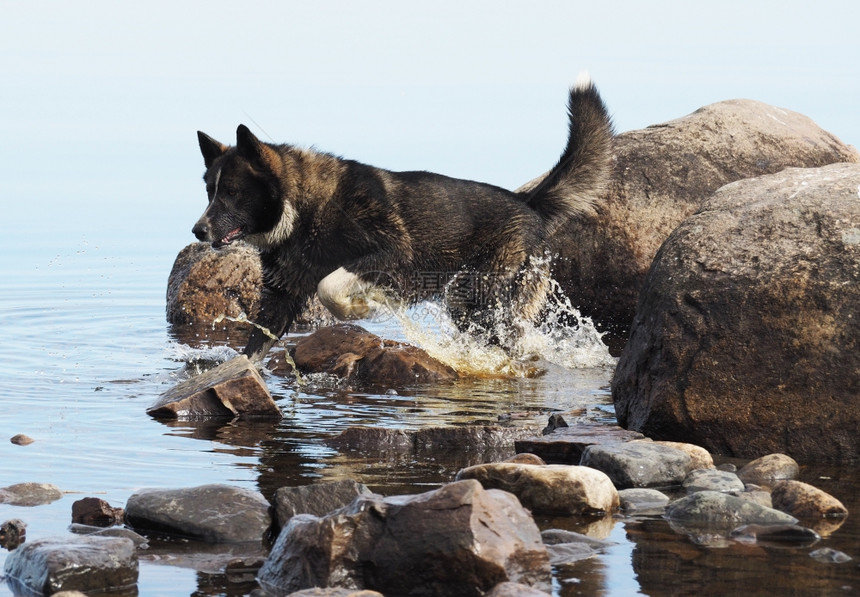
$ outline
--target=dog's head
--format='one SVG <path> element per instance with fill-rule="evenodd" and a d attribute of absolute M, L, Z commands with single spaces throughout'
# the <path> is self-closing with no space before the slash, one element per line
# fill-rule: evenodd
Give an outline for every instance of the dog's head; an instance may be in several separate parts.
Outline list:
<path fill-rule="evenodd" d="M 191 231 L 199 240 L 211 243 L 213 247 L 220 248 L 242 238 L 262 248 L 282 242 L 292 231 L 296 211 L 285 197 L 282 180 L 284 167 L 282 157 L 276 148 L 259 140 L 244 124 L 237 128 L 237 144 L 230 148 L 199 131 L 198 140 L 206 168 L 204 175 L 209 204 Z"/>

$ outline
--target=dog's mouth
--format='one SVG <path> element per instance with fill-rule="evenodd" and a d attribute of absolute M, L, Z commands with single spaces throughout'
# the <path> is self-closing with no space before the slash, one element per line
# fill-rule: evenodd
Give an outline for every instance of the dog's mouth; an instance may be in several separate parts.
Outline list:
<path fill-rule="evenodd" d="M 237 227 L 227 233 L 224 237 L 219 240 L 212 243 L 214 248 L 219 248 L 230 244 L 234 241 L 244 236 L 244 232 L 242 227 Z"/>

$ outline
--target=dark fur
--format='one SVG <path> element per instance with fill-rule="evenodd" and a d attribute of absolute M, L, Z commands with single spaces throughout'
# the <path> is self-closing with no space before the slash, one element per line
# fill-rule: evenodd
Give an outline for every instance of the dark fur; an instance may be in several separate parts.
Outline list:
<path fill-rule="evenodd" d="M 392 172 L 322 153 L 261 142 L 243 125 L 238 126 L 236 147 L 227 147 L 201 132 L 198 137 L 207 170 L 204 175 L 210 204 L 194 228 L 195 235 L 217 248 L 243 238 L 260 249 L 264 274 L 264 291 L 259 323 L 278 337 L 285 334 L 325 276 L 342 267 L 365 281 L 378 284 L 382 275 L 387 285 L 412 301 L 423 296 L 414 281 L 416 274 L 435 271 L 447 281 L 470 272 L 489 275 L 481 298 L 449 306 L 457 319 L 492 325 L 492 305 L 504 299 L 511 313 L 533 318 L 545 299 L 545 282 L 525 281 L 531 259 L 544 256 L 548 237 L 570 218 L 591 210 L 608 173 L 612 132 L 610 120 L 597 90 L 590 83 L 571 90 L 569 102 L 570 127 L 568 143 L 556 167 L 529 193 L 516 193 L 487 184 L 451 178 L 428 172 Z M 260 331 L 253 332 L 244 352 L 260 359 L 274 342 Z"/>

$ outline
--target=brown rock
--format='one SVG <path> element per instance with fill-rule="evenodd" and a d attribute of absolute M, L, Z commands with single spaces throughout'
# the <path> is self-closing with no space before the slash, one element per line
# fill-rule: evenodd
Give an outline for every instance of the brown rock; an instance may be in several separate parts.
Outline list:
<path fill-rule="evenodd" d="M 259 583 L 266 591 L 282 594 L 317 586 L 375 590 L 386 595 L 406 595 L 410 594 L 480 596 L 501 582 L 512 581 L 549 591 L 550 572 L 549 558 L 537 527 L 530 515 L 510 493 L 493 490 L 485 491 L 477 481 L 467 480 L 449 484 L 437 490 L 418 495 L 383 498 L 375 495 L 360 496 L 350 505 L 323 518 L 306 515 L 294 516 L 279 536 L 258 576 Z"/>
<path fill-rule="evenodd" d="M 520 464 L 525 464 L 542 466 L 548 464 L 541 458 L 534 454 L 524 452 L 524 453 L 517 454 L 505 460 L 505 462 Z"/>
<path fill-rule="evenodd" d="M 0 526 L 0 546 L 10 551 L 14 550 L 20 545 L 26 541 L 26 523 L 19 519 L 12 519 L 3 522 Z"/>
<path fill-rule="evenodd" d="M 680 442 L 662 441 L 655 441 L 654 443 L 677 449 L 686 453 L 691 457 L 690 470 L 705 469 L 711 469 L 715 467 L 711 454 L 705 449 L 699 446 L 692 444 Z"/>
<path fill-rule="evenodd" d="M 297 343 L 293 357 L 296 365 L 302 373 L 330 373 L 343 378 L 362 382 L 371 385 L 390 387 L 422 383 L 437 383 L 458 379 L 456 371 L 432 357 L 423 350 L 414 346 L 383 339 L 355 325 L 342 324 L 324 328 L 300 339 Z"/>
<path fill-rule="evenodd" d="M 763 456 L 747 463 L 737 473 L 739 478 L 746 484 L 752 484 L 770 487 L 783 480 L 793 479 L 798 476 L 800 469 L 798 464 L 794 459 L 787 455 L 779 453 L 774 453 Z"/>
<path fill-rule="evenodd" d="M 827 493 L 809 484 L 794 480 L 785 480 L 776 484 L 771 493 L 771 498 L 774 508 L 792 515 L 797 518 L 845 517 L 848 513 L 847 509 L 839 500 Z"/>
<path fill-rule="evenodd" d="M 121 523 L 123 520 L 124 512 L 123 508 L 113 507 L 107 502 L 98 498 L 92 497 L 88 497 L 74 502 L 72 506 L 72 523 L 79 524 L 102 527 L 106 527 Z"/>
<path fill-rule="evenodd" d="M 860 164 L 837 164 L 815 169 L 789 169 L 774 175 L 740 181 L 722 188 L 676 230 L 661 248 L 648 275 L 630 337 L 611 383 L 618 423 L 654 438 L 695 443 L 717 454 L 750 458 L 774 452 L 786 453 L 801 462 L 859 460 L 860 396 L 860 300 Z"/>
<path fill-rule="evenodd" d="M 28 436 L 23 434 L 17 434 L 10 439 L 11 443 L 22 446 L 32 444 L 34 440 Z"/>
<path fill-rule="evenodd" d="M 178 384 L 161 395 L 158 401 L 147 409 L 147 413 L 156 418 L 181 418 L 186 419 L 216 417 L 282 417 L 281 413 L 271 396 L 265 382 L 246 356 L 240 355 L 212 369 Z"/>
<path fill-rule="evenodd" d="M 701 207 L 703 200 L 720 187 L 733 181 L 778 172 L 788 167 L 816 167 L 838 162 L 858 162 L 857 152 L 801 114 L 750 100 L 730 100 L 706 106 L 683 118 L 618 135 L 615 140 L 613 173 L 608 190 L 600 202 L 598 213 L 573 220 L 558 232 L 552 246 L 561 257 L 554 268 L 554 275 L 574 305 L 609 334 L 604 337 L 616 355 L 622 348 L 635 313 L 638 297 L 652 260 L 665 239 L 685 219 Z"/>

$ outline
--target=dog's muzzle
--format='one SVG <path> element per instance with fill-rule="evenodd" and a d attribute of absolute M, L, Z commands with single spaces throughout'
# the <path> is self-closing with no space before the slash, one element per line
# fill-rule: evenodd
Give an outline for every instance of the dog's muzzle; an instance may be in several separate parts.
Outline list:
<path fill-rule="evenodd" d="M 192 232 L 197 239 L 204 242 L 209 241 L 210 229 L 208 223 L 203 218 L 196 223 L 192 229 Z"/>

